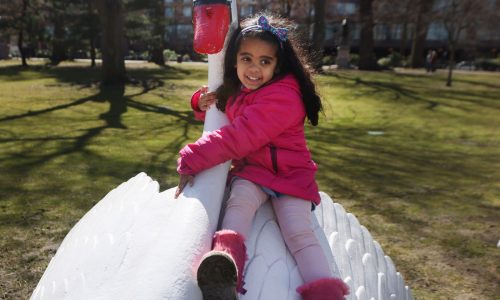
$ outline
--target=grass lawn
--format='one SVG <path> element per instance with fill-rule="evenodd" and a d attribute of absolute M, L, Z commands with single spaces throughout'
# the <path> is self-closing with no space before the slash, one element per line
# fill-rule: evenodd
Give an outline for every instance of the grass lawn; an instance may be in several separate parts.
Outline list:
<path fill-rule="evenodd" d="M 320 187 L 358 217 L 393 260 L 417 299 L 493 299 L 500 295 L 500 250 L 496 247 L 500 234 L 500 74 L 455 74 L 454 86 L 446 89 L 444 72 L 431 75 L 376 72 L 341 71 L 317 77 L 325 106 L 325 114 L 318 127 L 306 126 L 309 145 L 319 166 L 318 179 Z M 203 125 L 193 119 L 188 102 L 192 91 L 206 82 L 207 70 L 204 64 L 176 64 L 164 69 L 146 63 L 127 65 L 129 75 L 135 80 L 123 89 L 100 90 L 97 84 L 99 73 L 82 63 L 65 63 L 55 68 L 33 62 L 29 68 L 20 68 L 17 61 L 0 61 L 0 281 L 0 299 L 24 299 L 28 298 L 63 238 L 77 220 L 109 191 L 125 180 L 142 171 L 159 181 L 162 190 L 177 185 L 175 162 L 179 148 L 200 136 Z M 110 106 L 109 99 L 125 99 L 122 106 Z"/>

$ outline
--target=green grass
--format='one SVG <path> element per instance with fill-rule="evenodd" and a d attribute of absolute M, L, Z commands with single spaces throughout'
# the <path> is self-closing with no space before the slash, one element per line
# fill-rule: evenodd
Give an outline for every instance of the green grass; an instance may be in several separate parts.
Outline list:
<path fill-rule="evenodd" d="M 445 88 L 445 74 L 428 75 L 345 71 L 319 76 L 317 80 L 325 102 L 325 116 L 318 127 L 307 126 L 308 143 L 319 166 L 318 179 L 320 187 L 358 217 L 393 260 L 417 299 L 494 299 L 498 294 L 500 252 L 496 245 L 500 237 L 500 76 L 496 74 L 456 74 L 453 88 Z M 36 64 L 28 68 L 19 67 L 17 62 L 0 62 L 0 189 L 0 299 L 28 298 L 60 242 L 77 220 L 112 188 L 141 171 L 159 181 L 162 190 L 176 185 L 175 161 L 179 147 L 201 135 L 202 125 L 193 119 L 188 102 L 192 91 L 206 82 L 206 65 L 177 64 L 167 68 L 159 68 L 148 64 L 128 65 L 129 75 L 135 80 L 123 89 L 98 89 L 99 73 L 82 64 L 68 63 L 55 67 Z M 124 97 L 126 105 L 111 108 L 108 100 Z M 368 134 L 383 131 L 383 135 Z"/>

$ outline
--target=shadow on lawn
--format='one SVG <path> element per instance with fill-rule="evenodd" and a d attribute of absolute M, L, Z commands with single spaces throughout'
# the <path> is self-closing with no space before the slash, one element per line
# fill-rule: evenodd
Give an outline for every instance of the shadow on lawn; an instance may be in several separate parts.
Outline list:
<path fill-rule="evenodd" d="M 474 90 L 439 87 L 430 87 L 421 82 L 422 76 L 407 74 L 397 74 L 398 80 L 388 82 L 376 80 L 366 80 L 349 73 L 338 72 L 326 75 L 339 79 L 341 83 L 352 88 L 357 88 L 358 96 L 363 97 L 369 95 L 383 94 L 378 96 L 381 100 L 404 101 L 410 100 L 420 102 L 425 104 L 427 109 L 432 110 L 439 106 L 443 106 L 462 110 L 466 112 L 470 110 L 469 104 L 477 104 L 484 107 L 494 109 L 500 109 L 500 103 L 497 99 L 497 96 L 500 91 L 500 86 L 486 83 L 481 83 L 474 81 L 457 79 L 455 81 L 476 86 L 478 85 L 491 90 Z M 411 80 L 412 84 L 406 82 Z M 497 89 L 497 91 L 492 90 L 490 89 Z"/>
<path fill-rule="evenodd" d="M 15 66 L 0 67 L 0 80 L 5 81 L 15 81 L 24 80 L 29 77 L 30 72 L 36 72 L 36 78 L 55 78 L 62 83 L 66 83 L 83 87 L 89 87 L 96 84 L 100 81 L 101 72 L 101 68 L 92 68 L 89 66 L 63 66 L 37 65 L 25 67 L 14 65 Z M 170 66 L 166 66 L 162 68 L 128 68 L 127 73 L 132 83 L 140 81 L 145 79 L 152 78 L 164 80 L 171 79 L 176 79 L 180 76 L 198 76 L 198 72 Z M 86 76 L 81 76 L 83 72 Z"/>
<path fill-rule="evenodd" d="M 125 91 L 125 85 L 101 86 L 98 94 L 77 100 L 67 104 L 52 107 L 17 115 L 9 116 L 0 119 L 0 123 L 20 119 L 39 116 L 39 115 L 80 105 L 93 101 L 98 102 L 109 102 L 109 111 L 97 117 L 105 121 L 105 125 L 87 129 L 85 133 L 76 138 L 70 147 L 66 147 L 52 153 L 42 156 L 38 159 L 30 163 L 33 167 L 46 161 L 62 155 L 83 151 L 88 144 L 90 140 L 98 135 L 104 130 L 110 128 L 126 129 L 121 120 L 123 114 L 126 113 L 129 107 L 146 112 L 173 116 L 180 121 L 188 125 L 184 130 L 186 136 L 189 129 L 189 125 L 196 122 L 189 110 L 187 111 L 178 111 L 167 108 L 140 102 L 132 99 L 135 97 L 149 92 L 163 85 L 163 82 L 156 80 L 145 81 L 140 82 L 144 89 L 141 92 L 127 96 L 124 95 Z M 42 137 L 37 141 L 48 141 L 53 140 L 53 138 Z M 2 139 L 3 143 L 20 139 Z"/>
<path fill-rule="evenodd" d="M 318 178 L 321 188 L 331 192 L 331 196 L 341 199 L 355 199 L 357 208 L 369 214 L 379 214 L 396 224 L 413 232 L 425 231 L 427 219 L 420 214 L 450 213 L 455 210 L 468 208 L 473 212 L 479 204 L 489 208 L 489 201 L 481 195 L 463 195 L 461 191 L 474 191 L 477 183 L 493 182 L 491 176 L 496 173 L 493 166 L 498 165 L 498 158 L 487 153 L 452 150 L 441 145 L 442 141 L 426 137 L 414 136 L 408 132 L 388 133 L 383 136 L 372 136 L 366 135 L 370 128 L 339 127 L 334 128 L 318 128 L 311 131 L 308 137 L 314 159 L 319 164 Z M 485 208 L 483 216 L 493 216 L 495 212 Z M 411 209 L 418 209 L 420 216 L 411 213 Z"/>
<path fill-rule="evenodd" d="M 170 142 L 164 148 L 170 150 L 176 145 L 179 150 L 188 137 L 191 125 L 199 124 L 192 115 L 191 110 L 176 110 L 135 100 L 140 96 L 165 86 L 164 80 L 173 78 L 180 79 L 186 75 L 190 75 L 192 71 L 185 71 L 181 69 L 168 68 L 166 69 L 137 69 L 130 72 L 134 78 L 128 85 L 142 88 L 139 92 L 125 95 L 126 85 L 100 86 L 98 92 L 94 95 L 72 101 L 72 102 L 0 118 L 0 125 L 6 126 L 4 132 L 8 134 L 7 126 L 12 121 L 38 117 L 48 113 L 55 112 L 84 105 L 91 102 L 109 103 L 109 111 L 95 117 L 104 121 L 102 125 L 84 129 L 82 133 L 77 136 L 62 136 L 56 135 L 50 136 L 50 132 L 43 136 L 26 138 L 18 137 L 13 134 L 9 137 L 0 139 L 2 143 L 16 142 L 23 143 L 27 142 L 35 146 L 23 147 L 18 151 L 4 156 L 0 160 L 10 166 L 4 171 L 13 170 L 10 173 L 20 180 L 26 178 L 40 166 L 52 160 L 73 154 L 80 154 L 87 159 L 96 161 L 88 172 L 89 176 L 106 174 L 123 180 L 129 175 L 125 170 L 133 171 L 139 162 L 125 162 L 121 161 L 109 162 L 109 158 L 102 157 L 88 148 L 94 139 L 107 129 L 128 129 L 123 123 L 122 118 L 129 108 L 148 113 L 174 117 L 173 122 L 181 134 L 176 140 Z M 41 76 L 54 77 L 66 84 L 77 85 L 82 88 L 88 88 L 95 85 L 95 80 L 98 76 L 97 72 L 91 68 L 73 67 L 53 67 L 39 66 L 37 67 L 30 67 L 30 71 L 40 72 Z M 0 79 L 18 76 L 18 80 L 27 80 L 20 78 L 27 69 L 16 67 L 0 68 Z M 153 169 L 159 173 L 158 161 L 161 154 L 165 154 L 160 152 L 152 158 L 148 172 Z M 48 147 L 49 143 L 61 141 L 56 147 Z M 174 156 L 178 153 L 170 151 L 173 155 L 167 159 L 175 161 Z M 49 151 L 39 152 L 35 149 L 50 149 Z M 22 192 L 16 188 L 12 192 Z M 163 172 L 166 168 L 160 164 Z M 202 76 L 203 72 L 194 75 Z M 84 71 L 86 76 L 81 76 Z"/>

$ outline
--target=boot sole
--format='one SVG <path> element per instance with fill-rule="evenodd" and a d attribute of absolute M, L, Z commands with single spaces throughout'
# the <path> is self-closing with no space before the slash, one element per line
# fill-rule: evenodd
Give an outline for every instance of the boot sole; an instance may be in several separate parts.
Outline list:
<path fill-rule="evenodd" d="M 224 252 L 216 251 L 211 251 L 204 256 L 197 272 L 197 278 L 198 284 L 202 292 L 204 300 L 234 300 L 238 299 L 236 290 L 237 276 L 237 272 L 235 263 L 231 256 Z"/>

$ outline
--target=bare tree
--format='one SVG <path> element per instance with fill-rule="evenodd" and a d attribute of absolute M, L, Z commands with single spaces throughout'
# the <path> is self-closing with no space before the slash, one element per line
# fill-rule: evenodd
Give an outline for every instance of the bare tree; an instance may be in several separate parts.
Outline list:
<path fill-rule="evenodd" d="M 151 42 L 151 61 L 160 66 L 165 64 L 165 60 L 163 54 L 165 47 L 166 21 L 164 13 L 165 11 L 165 0 L 156 0 L 152 2 L 152 18 L 153 34 Z"/>
<path fill-rule="evenodd" d="M 412 10 L 415 2 L 411 0 L 374 0 L 374 19 L 376 23 L 386 24 L 394 26 L 399 26 L 401 27 L 399 51 L 401 55 L 405 56 L 409 33 L 409 30 L 414 23 L 414 19 L 415 14 Z"/>
<path fill-rule="evenodd" d="M 33 3 L 30 3 L 30 0 L 15 0 L 11 1 L 7 1 L 0 5 L 0 28 L 3 32 L 7 32 L 8 34 L 17 35 L 17 44 L 21 58 L 22 66 L 28 66 L 26 48 L 25 46 L 27 35 L 29 35 L 29 25 Z"/>
<path fill-rule="evenodd" d="M 378 69 L 376 59 L 374 53 L 373 23 L 373 0 L 360 0 L 360 23 L 361 27 L 360 38 L 360 54 L 359 69 L 364 70 L 374 70 Z"/>
<path fill-rule="evenodd" d="M 67 51 L 66 32 L 65 28 L 66 24 L 67 13 L 66 8 L 68 4 L 66 2 L 68 1 L 56 0 L 47 1 L 47 5 L 48 18 L 51 22 L 53 27 L 52 50 L 52 53 L 50 57 L 51 64 L 57 65 L 63 60 L 67 59 Z"/>
<path fill-rule="evenodd" d="M 460 40 L 461 36 L 466 29 L 474 27 L 478 25 L 480 18 L 488 14 L 486 3 L 479 3 L 478 1 L 470 0 L 443 0 L 439 3 L 442 4 L 436 9 L 439 13 L 439 17 L 447 33 L 449 58 L 448 73 L 446 86 L 452 86 L 452 75 L 454 67 L 455 51 Z"/>
<path fill-rule="evenodd" d="M 94 0 L 99 14 L 102 27 L 102 43 L 101 47 L 102 55 L 102 69 L 103 73 L 102 84 L 122 84 L 128 80 L 127 78 L 124 60 L 124 48 L 125 44 L 124 37 L 124 10 L 122 0 Z"/>
<path fill-rule="evenodd" d="M 415 22 L 415 30 L 414 35 L 412 40 L 412 44 L 410 60 L 410 66 L 414 68 L 418 67 L 422 67 L 424 64 L 424 49 L 427 33 L 432 16 L 432 7 L 435 0 L 419 0 L 414 2 L 417 8 L 417 12 Z"/>
<path fill-rule="evenodd" d="M 314 5 L 314 26 L 311 46 L 314 52 L 313 57 L 313 66 L 317 71 L 321 71 L 322 65 L 322 58 L 324 50 L 325 30 L 325 20 L 326 0 L 315 0 Z"/>
<path fill-rule="evenodd" d="M 27 12 L 29 4 L 29 0 L 23 0 L 22 2 L 22 6 L 21 15 L 19 21 L 19 26 L 18 31 L 19 29 L 18 40 L 18 47 L 21 55 L 22 61 L 22 66 L 27 66 L 27 60 L 24 45 L 23 46 L 25 29 L 27 21 Z"/>
<path fill-rule="evenodd" d="M 98 21 L 96 18 L 95 12 L 94 11 L 95 9 L 92 4 L 92 0 L 86 0 L 87 8 L 87 18 L 89 21 L 87 24 L 87 36 L 89 43 L 90 52 L 91 66 L 92 68 L 96 66 L 96 44 L 95 46 L 96 37 L 98 34 L 98 30 L 97 25 L 98 27 Z"/>

